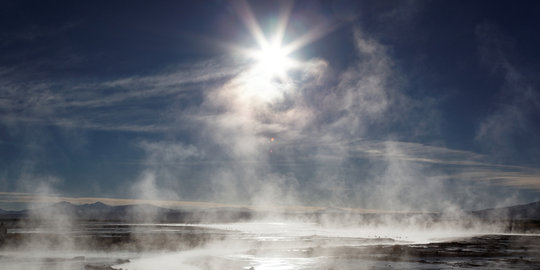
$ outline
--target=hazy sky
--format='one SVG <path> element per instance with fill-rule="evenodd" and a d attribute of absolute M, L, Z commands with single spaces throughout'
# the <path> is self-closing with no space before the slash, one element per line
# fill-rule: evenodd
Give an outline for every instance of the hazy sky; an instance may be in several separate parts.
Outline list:
<path fill-rule="evenodd" d="M 540 200 L 540 19 L 540 1 L 252 1 L 3 1 L 0 16 L 0 193 L 0 205 L 9 208 L 13 201 L 24 201 L 36 194 L 56 194 L 61 196 L 175 200 L 260 205 L 307 205 L 387 209 L 439 210 L 454 207 L 481 208 Z M 270 56 L 264 42 L 279 52 Z"/>

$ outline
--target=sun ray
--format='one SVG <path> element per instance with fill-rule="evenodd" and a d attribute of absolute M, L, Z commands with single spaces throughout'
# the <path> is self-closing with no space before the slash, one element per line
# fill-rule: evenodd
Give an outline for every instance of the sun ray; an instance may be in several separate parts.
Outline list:
<path fill-rule="evenodd" d="M 311 30 L 305 34 L 285 45 L 283 45 L 286 30 L 290 19 L 294 4 L 294 1 L 279 2 L 281 4 L 276 28 L 274 33 L 270 39 L 266 37 L 258 21 L 246 0 L 241 0 L 235 3 L 236 11 L 244 24 L 258 45 L 260 49 L 239 49 L 252 58 L 259 60 L 266 57 L 261 57 L 260 54 L 267 54 L 283 58 L 313 42 L 325 36 L 329 33 L 340 27 L 341 23 L 336 23 L 332 24 L 326 23 L 321 24 Z"/>
<path fill-rule="evenodd" d="M 279 15 L 278 20 L 278 24 L 276 28 L 275 34 L 273 38 L 275 40 L 279 40 L 280 43 L 284 42 L 283 41 L 290 17 L 292 10 L 294 1 L 290 1 L 285 3 L 285 4 L 281 6 Z"/>
<path fill-rule="evenodd" d="M 275 27 L 274 32 L 270 34 L 263 32 L 262 28 L 247 1 L 241 0 L 234 3 L 234 7 L 241 21 L 249 32 L 257 45 L 257 48 L 249 48 L 232 45 L 227 45 L 232 49 L 249 58 L 255 62 L 242 76 L 242 81 L 245 82 L 244 93 L 245 97 L 255 97 L 260 100 L 268 102 L 272 101 L 288 92 L 292 89 L 293 82 L 289 76 L 289 71 L 302 66 L 301 62 L 294 60 L 291 54 L 321 38 L 337 28 L 338 24 L 333 24 L 323 23 L 290 42 L 287 42 L 286 33 L 293 10 L 294 2 L 292 1 L 280 2 L 280 7 Z"/>
<path fill-rule="evenodd" d="M 259 46 L 265 46 L 268 42 L 259 24 L 247 2 L 245 0 L 236 2 L 236 9 L 245 26 L 247 27 L 251 34 L 255 39 Z"/>

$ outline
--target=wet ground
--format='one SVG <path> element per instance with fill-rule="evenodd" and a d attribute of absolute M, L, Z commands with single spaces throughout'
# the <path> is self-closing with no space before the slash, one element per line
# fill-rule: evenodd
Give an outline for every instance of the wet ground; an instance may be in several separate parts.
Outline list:
<path fill-rule="evenodd" d="M 0 264 L 5 270 L 28 269 L 83 269 L 87 270 L 136 269 L 202 269 L 206 270 L 223 269 L 252 269 L 256 270 L 285 269 L 323 269 L 327 270 L 368 269 L 540 269 L 540 234 L 517 234 L 443 233 L 435 239 L 438 234 L 429 231 L 413 233 L 420 235 L 428 235 L 433 238 L 407 237 L 408 233 L 397 230 L 398 234 L 376 235 L 377 230 L 358 228 L 353 230 L 322 228 L 312 224 L 256 224 L 250 227 L 245 225 L 204 226 L 179 224 L 160 225 L 89 223 L 71 229 L 18 227 L 10 229 L 6 240 L 0 250 Z"/>
<path fill-rule="evenodd" d="M 380 245 L 364 247 L 343 247 L 332 251 L 337 255 L 333 258 L 337 261 L 336 265 L 346 260 L 351 264 L 357 263 L 362 266 L 362 261 L 379 262 L 372 265 L 367 269 L 387 269 L 391 268 L 404 269 L 461 269 L 465 268 L 488 269 L 540 269 L 540 236 L 522 235 L 485 235 L 446 242 L 423 244 Z M 316 248 L 310 254 L 316 257 L 318 253 L 325 253 L 324 248 Z M 327 266 L 332 269 L 331 259 Z"/>

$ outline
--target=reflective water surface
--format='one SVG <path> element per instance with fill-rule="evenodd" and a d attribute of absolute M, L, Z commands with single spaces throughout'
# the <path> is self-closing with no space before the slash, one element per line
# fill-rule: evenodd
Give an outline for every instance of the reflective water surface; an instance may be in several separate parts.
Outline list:
<path fill-rule="evenodd" d="M 29 238 L 17 245 L 0 250 L 0 263 L 3 269 L 126 269 L 131 270 L 154 269 L 196 269 L 201 270 L 224 269 L 266 270 L 281 269 L 464 269 L 472 268 L 483 269 L 540 268 L 540 236 L 532 234 L 524 235 L 499 234 L 470 230 L 459 230 L 441 227 L 427 230 L 409 227 L 377 227 L 359 226 L 339 227 L 323 226 L 313 223 L 289 222 L 254 222 L 226 224 L 129 224 L 93 223 L 66 230 L 42 227 L 38 230 L 26 228 L 11 229 L 8 233 L 13 237 Z"/>

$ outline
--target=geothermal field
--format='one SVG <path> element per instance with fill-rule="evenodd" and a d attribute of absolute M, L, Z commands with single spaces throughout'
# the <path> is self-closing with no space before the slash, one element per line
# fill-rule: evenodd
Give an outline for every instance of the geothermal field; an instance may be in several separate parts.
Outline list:
<path fill-rule="evenodd" d="M 0 270 L 367 270 L 390 269 L 540 269 L 540 1 L 437 0 L 174 0 L 144 1 L 2 0 L 0 7 Z"/>
<path fill-rule="evenodd" d="M 316 212 L 269 214 L 242 209 L 229 209 L 218 211 L 181 211 L 149 206 L 114 207 L 98 203 L 90 205 L 74 205 L 67 203 L 59 203 L 51 206 L 37 209 L 40 213 L 37 218 L 30 212 L 13 212 L 3 215 L 7 233 L 4 237 L 0 251 L 0 263 L 3 269 L 131 269 L 197 269 L 201 270 L 226 269 L 434 269 L 532 269 L 540 267 L 540 224 L 525 218 L 538 213 L 538 204 L 449 215 L 424 213 L 408 214 L 401 213 L 365 214 L 329 209 Z M 509 217 L 520 214 L 521 219 L 500 219 L 502 211 Z M 148 209 L 153 209 L 153 223 L 148 222 Z M 101 209 L 90 214 L 84 212 L 95 208 Z M 144 208 L 145 213 L 133 212 Z M 114 216 L 116 220 L 103 220 Z"/>

